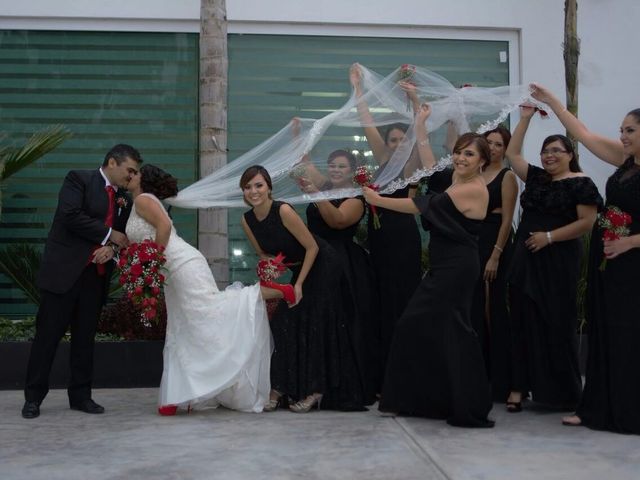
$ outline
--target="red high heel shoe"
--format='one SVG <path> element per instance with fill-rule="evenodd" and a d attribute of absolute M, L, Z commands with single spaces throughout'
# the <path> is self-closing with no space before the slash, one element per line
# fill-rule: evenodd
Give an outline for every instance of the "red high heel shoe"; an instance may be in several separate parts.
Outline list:
<path fill-rule="evenodd" d="M 286 302 L 290 304 L 294 304 L 296 300 L 295 295 L 294 287 L 290 284 L 280 284 L 275 282 L 267 281 L 260 281 L 260 285 L 269 288 L 281 291 L 283 293 L 283 297 Z"/>
<path fill-rule="evenodd" d="M 175 405 L 166 405 L 162 406 L 158 406 L 158 414 L 162 416 L 171 416 L 176 415 L 177 411 L 177 406 Z"/>

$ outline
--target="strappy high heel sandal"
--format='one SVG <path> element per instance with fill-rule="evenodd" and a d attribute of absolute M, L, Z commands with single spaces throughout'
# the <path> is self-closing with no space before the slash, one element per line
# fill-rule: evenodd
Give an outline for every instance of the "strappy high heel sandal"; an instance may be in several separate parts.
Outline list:
<path fill-rule="evenodd" d="M 273 389 L 273 394 L 277 395 L 277 397 L 272 399 L 271 394 L 268 402 L 264 405 L 263 409 L 263 412 L 272 412 L 278 409 L 279 408 L 283 397 L 281 393 L 274 390 Z"/>
<path fill-rule="evenodd" d="M 308 396 L 305 400 L 299 401 L 294 404 L 289 406 L 290 410 L 295 413 L 307 413 L 315 406 L 319 411 L 323 394 L 313 394 Z"/>

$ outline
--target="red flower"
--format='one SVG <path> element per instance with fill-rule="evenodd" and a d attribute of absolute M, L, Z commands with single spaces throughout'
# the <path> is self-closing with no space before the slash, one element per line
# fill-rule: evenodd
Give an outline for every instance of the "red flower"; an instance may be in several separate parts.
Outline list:
<path fill-rule="evenodd" d="M 142 274 L 143 273 L 143 269 L 142 264 L 138 263 L 134 263 L 136 264 L 131 265 L 130 271 L 132 275 L 136 277 L 136 278 Z"/>
<path fill-rule="evenodd" d="M 127 249 L 123 251 L 118 265 L 121 270 L 120 281 L 127 295 L 140 310 L 141 318 L 145 324 L 149 320 L 156 320 L 157 313 L 156 306 L 159 301 L 155 298 L 161 294 L 161 288 L 164 283 L 165 277 L 159 271 L 167 260 L 162 253 L 163 248 L 151 240 L 144 240 L 143 242 L 131 244 Z"/>
<path fill-rule="evenodd" d="M 370 166 L 366 165 L 362 165 L 356 168 L 353 178 L 353 182 L 357 185 L 363 187 L 368 187 L 374 190 L 378 190 L 378 186 L 374 184 L 371 184 L 374 169 Z M 370 210 L 373 217 L 372 217 L 374 229 L 379 229 L 381 225 L 379 219 L 375 205 L 370 205 Z"/>
<path fill-rule="evenodd" d="M 603 230 L 602 237 L 604 241 L 612 241 L 617 240 L 630 234 L 630 230 L 628 226 L 632 221 L 632 217 L 627 213 L 614 206 L 609 206 L 606 212 L 598 215 L 598 226 Z M 606 267 L 607 258 L 605 256 L 600 266 L 600 270 L 603 271 Z"/>

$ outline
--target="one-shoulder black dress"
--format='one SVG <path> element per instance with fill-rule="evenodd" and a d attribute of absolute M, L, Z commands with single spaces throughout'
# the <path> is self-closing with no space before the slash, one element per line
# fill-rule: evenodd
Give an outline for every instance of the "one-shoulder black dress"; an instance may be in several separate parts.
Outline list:
<path fill-rule="evenodd" d="M 364 400 L 360 374 L 358 370 L 347 324 L 348 320 L 339 297 L 334 289 L 344 281 L 340 258 L 332 247 L 320 238 L 315 237 L 319 247 L 319 252 L 303 286 L 303 298 L 299 304 L 291 308 L 282 300 L 271 318 L 271 326 L 274 342 L 274 351 L 271 364 L 271 387 L 294 401 L 302 400 L 312 393 L 323 393 L 322 407 L 343 410 L 363 410 Z M 280 215 L 281 202 L 274 201 L 266 218 L 258 220 L 252 210 L 245 212 L 244 218 L 262 250 L 271 255 L 284 254 L 293 274 L 291 282 L 294 283 L 299 273 L 306 251 L 284 225 Z"/>
<path fill-rule="evenodd" d="M 602 229 L 595 227 L 591 241 L 591 253 L 588 277 L 587 308 L 588 355 L 585 386 L 582 399 L 577 411 L 584 425 L 592 428 L 617 432 L 640 434 L 640 291 L 640 248 L 633 248 L 613 259 L 608 259 L 602 272 L 599 268 L 603 259 Z M 606 187 L 606 206 L 614 206 L 631 215 L 630 235 L 640 235 L 640 167 L 630 158 L 608 179 Z"/>
<path fill-rule="evenodd" d="M 594 183 L 589 177 L 581 176 L 552 181 L 550 175 L 542 168 L 529 165 L 525 189 L 521 196 L 520 201 L 523 212 L 514 242 L 514 252 L 508 274 L 510 296 L 513 356 L 511 390 L 524 393 L 531 392 L 533 400 L 551 407 L 569 410 L 575 409 L 581 396 L 582 382 L 579 368 L 576 337 L 577 327 L 577 290 L 583 242 L 580 238 L 568 241 L 554 242 L 534 254 L 526 247 L 525 242 L 532 232 L 547 232 L 571 223 L 577 220 L 577 204 L 602 206 L 602 200 Z"/>
<path fill-rule="evenodd" d="M 451 425 L 470 427 L 491 427 L 494 423 L 486 417 L 492 407 L 491 392 L 478 339 L 470 320 L 471 307 L 476 282 L 480 272 L 477 242 L 481 221 L 468 219 L 458 211 L 447 193 L 432 193 L 413 199 L 430 229 L 430 269 L 420 283 L 398 323 L 389 356 L 379 410 L 403 414 L 444 419 Z"/>

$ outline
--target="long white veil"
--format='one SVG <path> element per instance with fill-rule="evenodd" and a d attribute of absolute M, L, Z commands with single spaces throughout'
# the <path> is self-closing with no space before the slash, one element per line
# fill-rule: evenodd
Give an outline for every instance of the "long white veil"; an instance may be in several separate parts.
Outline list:
<path fill-rule="evenodd" d="M 318 173 L 326 172 L 327 157 L 333 151 L 340 149 L 352 152 L 360 163 L 379 167 L 375 175 L 375 182 L 382 193 L 389 193 L 413 183 L 450 164 L 445 144 L 449 130 L 458 133 L 474 130 L 479 133 L 495 128 L 524 102 L 537 105 L 529 96 L 528 86 L 508 86 L 489 88 L 468 86 L 457 88 L 444 78 L 423 68 L 404 65 L 385 77 L 359 65 L 362 94 L 359 98 L 354 92 L 341 108 L 319 119 L 305 118 L 293 119 L 273 136 L 211 174 L 180 191 L 177 197 L 166 200 L 170 205 L 187 208 L 230 207 L 245 207 L 238 179 L 247 167 L 258 164 L 266 168 L 272 177 L 274 198 L 293 204 L 301 204 L 323 199 L 351 197 L 361 195 L 361 189 L 355 185 L 347 188 L 322 190 L 311 194 L 302 192 L 299 185 L 299 177 L 305 175 L 305 169 L 312 168 Z M 432 112 L 426 124 L 434 154 L 441 159 L 432 171 L 421 167 L 415 152 L 414 114 L 405 91 L 398 84 L 399 80 L 410 82 L 414 87 L 420 102 L 429 102 Z M 388 152 L 388 159 L 375 159 L 363 133 L 363 127 L 375 127 L 381 129 L 398 123 L 406 128 L 405 136 L 396 149 Z"/>

